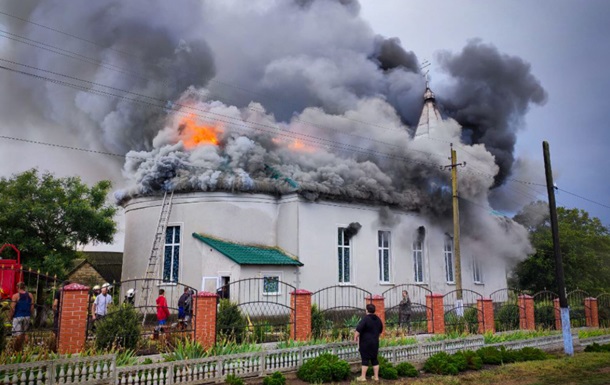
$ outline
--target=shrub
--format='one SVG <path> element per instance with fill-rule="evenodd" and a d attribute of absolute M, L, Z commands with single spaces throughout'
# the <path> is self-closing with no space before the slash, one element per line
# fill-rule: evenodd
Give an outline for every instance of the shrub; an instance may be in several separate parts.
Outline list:
<path fill-rule="evenodd" d="M 458 373 L 459 371 L 456 365 L 452 361 L 452 359 L 450 355 L 444 352 L 440 352 L 431 356 L 424 364 L 423 368 L 425 372 L 436 374 L 449 374 L 454 375 Z"/>
<path fill-rule="evenodd" d="M 263 383 L 263 385 L 285 385 L 286 383 L 286 378 L 281 372 L 277 371 L 272 374 L 264 378 Z"/>
<path fill-rule="evenodd" d="M 229 385 L 244 385 L 244 380 L 241 378 L 233 374 L 229 374 L 225 379 L 225 383 Z"/>
<path fill-rule="evenodd" d="M 311 318 L 312 336 L 316 339 L 321 338 L 323 334 L 325 325 L 325 319 L 323 314 L 318 308 L 317 304 L 313 304 L 311 308 Z"/>
<path fill-rule="evenodd" d="M 298 369 L 297 373 L 297 377 L 305 382 L 314 383 L 337 381 L 341 381 L 347 378 L 350 373 L 350 366 L 346 361 L 340 360 L 337 356 L 327 353 L 309 360 Z"/>
<path fill-rule="evenodd" d="M 496 328 L 499 330 L 512 330 L 519 329 L 520 324 L 520 320 L 519 307 L 515 305 L 503 305 L 496 314 L 495 318 L 496 324 Z"/>
<path fill-rule="evenodd" d="M 459 372 L 467 371 L 468 367 L 468 363 L 466 358 L 462 352 L 456 352 L 450 356 L 451 363 L 455 365 Z"/>
<path fill-rule="evenodd" d="M 510 350 L 503 346 L 501 346 L 500 349 L 501 359 L 502 363 L 512 363 L 517 362 L 524 361 L 519 350 Z"/>
<path fill-rule="evenodd" d="M 586 352 L 610 352 L 610 344 L 607 344 L 601 345 L 597 343 L 593 343 L 593 344 L 587 346 L 584 350 Z"/>
<path fill-rule="evenodd" d="M 464 318 L 466 322 L 468 329 L 469 333 L 474 334 L 478 333 L 479 328 L 478 313 L 478 309 L 474 308 L 467 308 L 464 312 Z"/>
<path fill-rule="evenodd" d="M 521 360 L 525 361 L 544 360 L 548 358 L 547 354 L 543 351 L 541 349 L 530 347 L 525 347 L 521 349 L 520 349 L 519 353 Z"/>
<path fill-rule="evenodd" d="M 217 316 L 217 323 L 219 334 L 222 338 L 240 343 L 243 341 L 247 323 L 237 304 L 231 302 L 227 299 L 220 300 Z"/>
<path fill-rule="evenodd" d="M 396 368 L 398 376 L 403 377 L 415 377 L 419 376 L 419 371 L 411 364 L 407 362 L 403 362 L 397 365 L 396 364 Z"/>
<path fill-rule="evenodd" d="M 482 367 L 483 363 L 481 359 L 477 354 L 476 352 L 470 350 L 466 350 L 468 351 L 459 352 L 455 354 L 461 353 L 461 354 L 464 358 L 466 361 L 466 368 L 469 370 L 480 370 Z"/>
<path fill-rule="evenodd" d="M 502 364 L 503 360 L 502 354 L 500 350 L 495 347 L 488 346 L 490 347 L 484 347 L 477 350 L 476 352 L 481 359 L 483 364 L 498 365 Z"/>
<path fill-rule="evenodd" d="M 183 341 L 179 340 L 174 347 L 172 352 L 163 356 L 166 362 L 173 361 L 178 361 L 190 359 L 194 359 L 207 357 L 208 353 L 199 342 L 192 340 L 188 339 Z"/>
<path fill-rule="evenodd" d="M 7 344 L 7 335 L 9 332 L 9 330 L 5 324 L 7 322 L 4 316 L 5 315 L 0 315 L 0 353 L 4 352 L 5 349 Z"/>
<path fill-rule="evenodd" d="M 141 332 L 140 318 L 133 306 L 128 306 L 117 309 L 113 306 L 111 306 L 109 314 L 101 320 L 96 321 L 96 339 L 95 343 L 98 350 L 107 350 L 113 348 L 136 350 L 140 338 Z"/>
<path fill-rule="evenodd" d="M 555 329 L 555 311 L 553 306 L 536 306 L 535 309 L 535 318 L 537 327 L 541 327 L 545 329 Z"/>

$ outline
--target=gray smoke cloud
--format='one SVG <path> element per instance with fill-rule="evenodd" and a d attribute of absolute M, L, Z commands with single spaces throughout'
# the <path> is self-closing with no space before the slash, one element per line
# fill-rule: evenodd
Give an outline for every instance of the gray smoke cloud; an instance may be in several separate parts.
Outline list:
<path fill-rule="evenodd" d="M 493 45 L 483 43 L 478 40 L 472 40 L 457 54 L 445 51 L 438 54 L 439 65 L 452 77 L 453 84 L 444 88 L 441 103 L 445 110 L 463 126 L 462 140 L 467 143 L 482 143 L 495 157 L 500 170 L 496 177 L 496 184 L 502 184 L 510 174 L 514 161 L 514 149 L 517 131 L 520 127 L 521 121 L 531 104 L 543 105 L 546 101 L 547 95 L 540 83 L 531 73 L 531 66 L 521 58 L 500 53 Z"/>
<path fill-rule="evenodd" d="M 8 27 L 13 34 L 60 48 L 59 53 L 12 41 L 6 50 L 15 61 L 107 85 L 117 97 L 105 97 L 90 92 L 110 89 L 85 83 L 77 90 L 3 73 L 0 81 L 13 87 L 15 99 L 0 103 L 1 111 L 38 111 L 37 119 L 50 121 L 61 129 L 50 135 L 79 137 L 92 147 L 128 155 L 122 171 L 129 185 L 116 193 L 117 201 L 173 189 L 184 191 L 242 191 L 272 193 L 297 192 L 309 200 L 328 199 L 363 201 L 419 212 L 443 224 L 451 211 L 450 173 L 438 167 L 447 164 L 448 142 L 463 143 L 471 171 L 459 174 L 460 197 L 488 208 L 490 188 L 511 173 L 514 143 L 519 121 L 530 105 L 544 103 L 546 94 L 523 60 L 501 54 L 493 46 L 471 41 L 460 54 L 442 53 L 440 63 L 450 76 L 451 84 L 441 86 L 437 96 L 452 117 L 437 127 L 437 138 L 412 139 L 421 112 L 425 85 L 416 55 L 402 47 L 398 39 L 378 36 L 360 16 L 357 0 L 195 1 L 144 0 L 95 2 L 75 1 L 68 8 L 60 0 L 10 2 L 10 12 L 35 21 L 52 20 L 56 27 L 64 26 L 82 39 L 74 39 L 28 23 L 12 20 Z M 471 210 L 471 215 L 481 226 L 477 232 L 491 226 L 501 240 L 503 233 L 517 234 L 521 230 L 489 219 L 486 210 Z M 215 142 L 200 139 L 211 132 Z M 464 229 L 466 236 L 476 230 Z"/>

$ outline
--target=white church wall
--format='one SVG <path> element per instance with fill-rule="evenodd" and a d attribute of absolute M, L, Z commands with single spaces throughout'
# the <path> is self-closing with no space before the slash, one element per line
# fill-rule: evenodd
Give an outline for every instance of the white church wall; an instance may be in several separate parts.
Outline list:
<path fill-rule="evenodd" d="M 292 256 L 297 256 L 299 253 L 298 220 L 299 210 L 299 200 L 296 194 L 282 198 L 278 203 L 277 236 L 277 246 Z"/>

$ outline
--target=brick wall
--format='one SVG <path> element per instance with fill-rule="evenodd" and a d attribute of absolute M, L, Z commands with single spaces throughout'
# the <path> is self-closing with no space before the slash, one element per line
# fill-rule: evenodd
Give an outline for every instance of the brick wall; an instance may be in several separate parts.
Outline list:
<path fill-rule="evenodd" d="M 443 305 L 443 294 L 431 294 L 426 296 L 427 315 L 428 325 L 428 333 L 441 334 L 445 333 L 444 306 Z"/>
<path fill-rule="evenodd" d="M 477 300 L 478 315 L 479 333 L 484 334 L 482 333 L 490 332 L 495 333 L 495 326 L 494 313 L 493 302 L 491 298 L 483 298 Z"/>
<path fill-rule="evenodd" d="M 520 325 L 520 329 L 525 330 L 535 330 L 535 313 L 534 300 L 532 296 L 526 295 L 521 295 L 518 297 L 519 309 Z"/>
<path fill-rule="evenodd" d="M 589 297 L 584 300 L 585 309 L 586 327 L 599 327 L 598 303 L 596 298 Z"/>
<path fill-rule="evenodd" d="M 291 339 L 299 341 L 308 341 L 311 337 L 312 322 L 311 313 L 312 301 L 311 299 L 312 293 L 306 290 L 300 289 L 290 292 L 291 296 L 291 306 L 296 310 L 290 314 L 290 324 L 291 322 L 290 335 Z"/>
<path fill-rule="evenodd" d="M 90 263 L 86 262 L 76 270 L 71 273 L 66 279 L 72 282 L 78 282 L 92 286 L 97 284 L 101 286 L 105 281 L 103 277 L 92 267 Z"/>
<path fill-rule="evenodd" d="M 89 296 L 89 287 L 74 283 L 63 287 L 61 294 L 59 313 L 58 352 L 61 354 L 74 354 L 82 351 L 85 345 Z"/>
<path fill-rule="evenodd" d="M 217 294 L 206 292 L 199 292 L 195 297 L 195 308 L 193 324 L 194 328 L 194 334 L 195 340 L 199 342 L 206 349 L 214 346 L 216 342 L 216 330 L 217 308 Z"/>

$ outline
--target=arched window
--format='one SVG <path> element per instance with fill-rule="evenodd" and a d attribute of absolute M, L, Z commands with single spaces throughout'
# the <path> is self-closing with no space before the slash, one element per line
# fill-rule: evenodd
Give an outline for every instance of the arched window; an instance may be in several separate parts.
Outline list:
<path fill-rule="evenodd" d="M 423 283 L 425 274 L 424 273 L 424 252 L 425 230 L 424 226 L 420 226 L 416 233 L 415 239 L 413 243 L 413 255 L 414 277 L 414 283 Z"/>
<path fill-rule="evenodd" d="M 455 278 L 453 248 L 453 239 L 447 236 L 444 243 L 444 259 L 445 263 L 446 283 L 455 283 Z"/>

